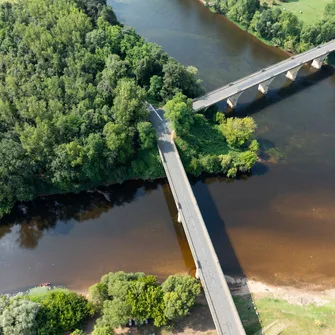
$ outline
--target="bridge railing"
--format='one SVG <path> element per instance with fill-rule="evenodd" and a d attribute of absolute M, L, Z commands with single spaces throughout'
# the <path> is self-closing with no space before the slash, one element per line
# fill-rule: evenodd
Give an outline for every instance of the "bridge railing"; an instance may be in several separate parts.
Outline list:
<path fill-rule="evenodd" d="M 272 72 L 268 77 L 264 78 L 259 82 L 253 83 L 248 86 L 243 90 L 254 86 L 265 80 L 268 80 L 279 75 L 296 67 L 301 66 L 317 58 L 334 51 L 335 49 L 335 39 L 322 45 L 316 47 L 303 53 L 296 55 L 275 64 L 271 65 L 268 67 L 255 72 L 240 79 L 232 82 L 217 89 L 211 91 L 198 98 L 193 99 L 193 103 L 206 99 L 206 97 L 210 96 L 223 90 L 231 87 L 235 87 L 239 84 L 258 76 L 269 72 L 278 69 L 278 71 L 274 73 Z M 285 68 L 284 65 L 292 63 Z M 307 60 L 302 61 L 303 58 L 304 60 L 307 56 Z"/>
<path fill-rule="evenodd" d="M 222 271 L 221 265 L 214 248 L 207 229 L 197 202 L 194 195 L 178 151 L 169 129 L 165 128 L 166 133 L 171 137 L 171 144 L 176 155 L 179 169 L 183 179 L 184 179 L 188 194 L 189 194 L 201 227 L 202 233 L 206 240 L 207 247 L 210 253 L 215 266 L 219 281 L 214 284 L 219 286 L 218 287 L 222 289 L 224 293 L 224 297 L 229 305 L 233 315 L 234 315 L 234 320 L 232 320 L 239 330 L 239 334 L 244 335 L 245 333 L 243 326 L 237 311 L 228 286 Z M 181 205 L 182 201 L 180 200 L 176 191 L 175 183 L 171 175 L 164 156 L 158 145 L 159 154 L 161 158 L 166 175 L 168 179 L 173 196 L 175 200 L 176 204 L 192 254 L 195 261 L 200 279 L 203 284 L 203 286 L 205 293 L 214 322 L 219 334 L 226 334 L 226 331 L 221 327 L 220 319 L 216 312 L 215 305 L 212 299 L 207 283 L 206 277 L 203 272 L 202 267 L 198 266 L 201 260 L 198 255 L 196 247 L 194 245 L 192 235 L 188 226 L 193 223 L 185 217 L 183 208 Z M 226 330 L 231 329 L 231 325 L 226 323 Z M 154 109 L 150 104 L 150 108 Z M 233 335 L 232 331 L 229 332 Z"/>

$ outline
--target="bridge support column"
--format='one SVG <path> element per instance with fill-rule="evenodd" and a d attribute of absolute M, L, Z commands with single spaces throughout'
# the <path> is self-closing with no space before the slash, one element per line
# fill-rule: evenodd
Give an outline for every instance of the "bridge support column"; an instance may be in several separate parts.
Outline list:
<path fill-rule="evenodd" d="M 263 82 L 259 84 L 258 88 L 258 92 L 259 91 L 264 94 L 267 94 L 269 87 L 271 83 L 274 79 L 274 78 L 275 77 L 271 78 L 270 79 Z"/>
<path fill-rule="evenodd" d="M 178 211 L 178 218 L 177 219 L 180 224 L 182 221 L 180 211 Z"/>
<path fill-rule="evenodd" d="M 200 275 L 199 270 L 200 269 L 196 268 L 195 278 L 199 280 L 200 279 Z"/>
<path fill-rule="evenodd" d="M 300 65 L 288 71 L 286 75 L 287 78 L 293 81 L 295 81 L 296 78 L 299 71 L 303 65 L 303 64 Z"/>
<path fill-rule="evenodd" d="M 317 69 L 320 69 L 322 66 L 323 61 L 325 60 L 328 55 L 329 54 L 325 54 L 325 55 L 319 57 L 313 60 L 312 64 L 310 65 L 313 67 Z"/>
<path fill-rule="evenodd" d="M 228 105 L 232 108 L 235 108 L 237 104 L 237 102 L 239 98 L 243 92 L 239 92 L 234 95 L 228 98 L 227 101 Z"/>

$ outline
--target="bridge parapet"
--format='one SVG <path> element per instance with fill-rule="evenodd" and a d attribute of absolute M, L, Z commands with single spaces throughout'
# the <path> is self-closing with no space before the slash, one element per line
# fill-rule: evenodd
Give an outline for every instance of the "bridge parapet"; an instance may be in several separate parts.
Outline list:
<path fill-rule="evenodd" d="M 182 223 L 196 266 L 196 275 L 201 281 L 216 328 L 219 335 L 245 335 L 245 332 L 229 290 L 228 286 L 202 216 L 176 147 L 163 115 L 150 106 L 150 115 L 151 121 L 156 131 L 158 148 L 169 183 L 178 211 L 178 220 Z"/>
<path fill-rule="evenodd" d="M 193 109 L 195 112 L 209 107 L 219 101 L 227 99 L 227 102 L 230 107 L 235 108 L 239 98 L 244 91 L 254 86 L 259 85 L 258 90 L 264 94 L 267 94 L 270 83 L 278 76 L 285 73 L 287 78 L 293 81 L 295 80 L 301 67 L 307 63 L 312 62 L 311 66 L 317 69 L 321 68 L 324 60 L 326 59 L 327 55 L 335 50 L 335 40 L 334 40 L 298 55 L 289 58 L 283 61 L 256 72 L 236 81 L 210 92 L 199 98 L 193 100 Z"/>

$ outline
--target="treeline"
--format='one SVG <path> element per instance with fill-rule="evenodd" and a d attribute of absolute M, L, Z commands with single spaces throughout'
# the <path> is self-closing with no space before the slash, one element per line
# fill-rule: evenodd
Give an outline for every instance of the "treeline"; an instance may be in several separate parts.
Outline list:
<path fill-rule="evenodd" d="M 190 67 L 186 68 L 171 58 L 157 45 L 147 42 L 132 29 L 119 23 L 111 7 L 107 6 L 105 0 L 19 0 L 14 3 L 1 3 L 0 8 L 0 203 L 0 217 L 9 212 L 16 201 L 33 199 L 37 194 L 64 191 L 77 191 L 94 185 L 120 182 L 133 178 L 155 178 L 164 174 L 155 145 L 155 134 L 148 118 L 145 101 L 148 97 L 160 101 L 166 101 L 179 92 L 194 98 L 203 91 L 196 77 L 196 68 Z"/>
<path fill-rule="evenodd" d="M 232 20 L 240 24 L 258 36 L 270 42 L 287 50 L 300 53 L 321 44 L 329 41 L 335 38 L 335 0 L 328 4 L 325 9 L 323 18 L 317 23 L 312 25 L 304 24 L 299 20 L 297 16 L 289 11 L 283 10 L 274 5 L 269 7 L 267 3 L 261 4 L 259 0 L 215 0 L 213 1 L 207 1 L 207 5 L 211 6 L 216 12 L 226 15 Z"/>
<path fill-rule="evenodd" d="M 156 277 L 142 273 L 131 273 L 117 272 L 104 275 L 100 282 L 90 287 L 88 299 L 69 290 L 62 288 L 38 287 L 13 296 L 5 295 L 0 295 L 0 335 L 62 335 L 70 331 L 74 335 L 84 335 L 85 333 L 81 330 L 84 322 L 91 316 L 100 315 L 94 328 L 92 335 L 113 335 L 115 328 L 126 326 L 130 319 L 139 326 L 147 320 L 159 327 L 167 325 L 188 315 L 195 302 L 196 297 L 200 294 L 200 284 L 194 277 L 178 275 L 169 276 L 161 285 L 157 283 Z"/>

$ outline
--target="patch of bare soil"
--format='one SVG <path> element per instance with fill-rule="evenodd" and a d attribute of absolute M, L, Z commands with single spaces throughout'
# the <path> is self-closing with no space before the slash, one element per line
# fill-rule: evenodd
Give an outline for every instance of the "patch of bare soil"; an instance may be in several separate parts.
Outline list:
<path fill-rule="evenodd" d="M 291 304 L 303 306 L 309 304 L 313 304 L 317 306 L 322 306 L 335 299 L 335 289 L 320 291 L 313 291 L 313 287 L 309 290 L 303 289 L 299 289 L 292 287 L 274 286 L 250 280 L 249 282 L 246 278 L 234 278 L 226 276 L 226 279 L 234 296 L 244 296 L 252 294 L 253 298 L 257 300 L 263 297 L 268 297 L 285 300 Z M 212 335 L 217 334 L 205 296 L 203 294 L 198 297 L 197 302 L 190 315 L 173 326 L 169 328 L 158 329 L 151 324 L 139 327 L 128 327 L 117 329 L 115 334 L 144 335 Z M 91 334 L 97 317 L 87 321 L 84 330 L 87 334 Z"/>
<path fill-rule="evenodd" d="M 292 287 L 274 286 L 265 284 L 261 282 L 242 280 L 237 280 L 233 278 L 225 276 L 227 280 L 230 284 L 231 291 L 233 295 L 240 296 L 246 295 L 251 293 L 256 298 L 268 297 L 285 300 L 289 303 L 302 306 L 310 304 L 313 304 L 317 306 L 322 306 L 326 304 L 335 299 L 335 289 L 320 291 L 313 291 L 312 288 L 309 290 L 303 289 L 299 289 Z"/>

